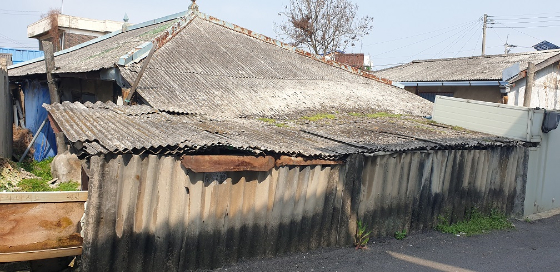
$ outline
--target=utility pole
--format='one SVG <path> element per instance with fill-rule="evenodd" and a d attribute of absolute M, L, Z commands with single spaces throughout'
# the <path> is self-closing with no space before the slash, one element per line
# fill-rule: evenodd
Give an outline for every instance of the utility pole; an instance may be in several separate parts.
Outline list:
<path fill-rule="evenodd" d="M 488 19 L 488 15 L 486 14 L 484 14 L 483 19 L 483 29 L 482 46 L 482 56 L 486 55 L 485 54 L 486 36 L 487 23 Z"/>
<path fill-rule="evenodd" d="M 526 82 L 524 98 L 523 106 L 526 107 L 530 107 L 531 103 L 532 92 L 534 83 L 535 69 L 535 64 L 529 61 L 528 66 L 528 67 L 526 71 Z"/>

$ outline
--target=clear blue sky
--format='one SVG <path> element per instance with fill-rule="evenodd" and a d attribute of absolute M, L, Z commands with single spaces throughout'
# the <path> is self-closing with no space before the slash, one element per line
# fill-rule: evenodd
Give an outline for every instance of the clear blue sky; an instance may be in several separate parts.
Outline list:
<path fill-rule="evenodd" d="M 374 31 L 354 47 L 347 48 L 346 52 L 361 52 L 371 55 L 376 69 L 385 68 L 395 64 L 409 62 L 416 59 L 423 59 L 479 55 L 481 51 L 482 23 L 480 19 L 484 13 L 495 17 L 495 27 L 526 27 L 524 28 L 490 28 L 487 33 L 487 54 L 503 54 L 505 41 L 509 34 L 508 43 L 518 45 L 512 52 L 534 51 L 531 46 L 545 39 L 560 46 L 560 1 L 549 1 L 542 4 L 516 0 L 504 1 L 479 0 L 461 1 L 438 0 L 434 1 L 388 1 L 354 0 L 359 6 L 359 14 L 374 16 Z M 77 16 L 121 21 L 126 11 L 132 23 L 137 23 L 186 10 L 191 1 L 161 0 L 157 1 L 137 0 L 110 1 L 104 0 L 89 1 L 79 0 L 64 0 L 64 13 Z M 271 37 L 276 38 L 274 23 L 283 20 L 278 14 L 289 1 L 285 0 L 270 1 L 244 0 L 237 1 L 197 0 L 200 11 Z M 6 0 L 0 10 L 0 47 L 22 48 L 27 47 L 31 49 L 37 48 L 37 42 L 26 37 L 26 27 L 38 19 L 51 8 L 60 8 L 62 0 Z"/>

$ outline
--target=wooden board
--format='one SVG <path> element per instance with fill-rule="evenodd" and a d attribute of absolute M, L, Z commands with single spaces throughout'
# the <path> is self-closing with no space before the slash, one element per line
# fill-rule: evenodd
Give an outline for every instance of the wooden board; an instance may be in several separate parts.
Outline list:
<path fill-rule="evenodd" d="M 69 202 L 83 202 L 87 201 L 87 191 L 78 191 L 74 192 L 32 192 L 0 192 L 0 204 L 5 203 L 46 203 Z"/>
<path fill-rule="evenodd" d="M 185 155 L 182 159 L 182 163 L 184 167 L 198 173 L 207 172 L 227 172 L 234 171 L 232 172 L 243 171 L 268 171 L 274 167 L 275 159 L 270 156 L 263 156 L 259 157 L 255 156 L 244 156 L 222 155 Z"/>
<path fill-rule="evenodd" d="M 78 247 L 63 248 L 32 251 L 20 252 L 4 253 L 0 253 L 0 263 L 7 262 L 12 262 L 25 261 L 45 259 L 62 257 L 71 256 L 82 255 L 82 247 L 80 246 Z"/>
<path fill-rule="evenodd" d="M 79 234 L 80 221 L 84 213 L 84 203 L 87 199 L 87 192 L 38 192 L 36 193 L 0 193 L 0 262 L 23 261 L 77 255 L 81 254 L 82 238 Z"/>
<path fill-rule="evenodd" d="M 312 159 L 308 159 L 300 157 L 281 156 L 278 160 L 276 160 L 275 164 L 277 167 L 284 166 L 296 165 L 298 166 L 319 165 L 335 165 L 344 163 L 342 161 L 324 160 Z"/>

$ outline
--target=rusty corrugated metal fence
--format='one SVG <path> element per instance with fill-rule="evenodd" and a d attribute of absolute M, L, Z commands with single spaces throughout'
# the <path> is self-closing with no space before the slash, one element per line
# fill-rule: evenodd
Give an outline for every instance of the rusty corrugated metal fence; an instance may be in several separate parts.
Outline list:
<path fill-rule="evenodd" d="M 357 220 L 362 219 L 373 229 L 375 236 L 386 236 L 403 229 L 417 230 L 433 227 L 438 214 L 448 211 L 452 218 L 461 218 L 470 207 L 477 206 L 483 209 L 497 208 L 510 214 L 521 207 L 515 206 L 524 193 L 524 179 L 526 171 L 526 149 L 522 147 L 502 147 L 483 150 L 468 150 L 409 152 L 376 156 L 354 155 L 349 157 L 344 165 L 328 166 L 285 166 L 262 172 L 195 173 L 183 167 L 178 157 L 147 155 L 131 155 L 96 157 L 90 158 L 90 195 L 86 219 L 82 268 L 86 271 L 180 271 L 199 268 L 215 268 L 245 257 L 272 256 L 330 246 L 344 246 L 352 244 Z"/>

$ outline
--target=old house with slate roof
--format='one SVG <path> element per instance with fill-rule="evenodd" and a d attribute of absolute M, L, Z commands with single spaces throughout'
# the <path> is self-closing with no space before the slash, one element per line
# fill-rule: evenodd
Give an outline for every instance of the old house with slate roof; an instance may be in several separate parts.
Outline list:
<path fill-rule="evenodd" d="M 560 81 L 559 63 L 560 59 L 560 50 L 547 50 L 543 51 L 509 54 L 440 59 L 420 60 L 374 72 L 378 76 L 392 80 L 394 84 L 402 86 L 407 90 L 423 97 L 433 102 L 436 95 L 450 96 L 452 97 L 523 106 L 526 74 L 529 61 L 536 65 L 536 79 L 531 102 L 531 106 L 552 109 L 560 109 L 558 81 Z"/>
<path fill-rule="evenodd" d="M 216 268 L 246 257 L 273 256 L 325 247 L 346 246 L 353 244 L 358 219 L 367 224 L 375 237 L 389 236 L 401 230 L 415 231 L 433 227 L 441 213 L 448 213 L 450 220 L 460 220 L 473 206 L 485 211 L 496 209 L 512 215 L 522 213 L 528 148 L 516 141 L 433 123 L 422 117 L 431 113 L 431 103 L 405 90 L 391 86 L 389 81 L 311 54 L 199 12 L 195 3 L 187 12 L 131 27 L 125 32 L 117 32 L 56 56 L 57 74 L 63 92 L 69 92 L 62 103 L 45 104 L 53 129 L 66 135 L 68 151 L 82 159 L 83 183 L 88 185 L 89 195 L 84 224 L 82 271 L 182 271 L 199 268 Z M 38 62 L 11 69 L 18 78 L 40 77 L 42 64 Z M 94 84 L 95 103 L 82 101 L 86 82 Z"/>

